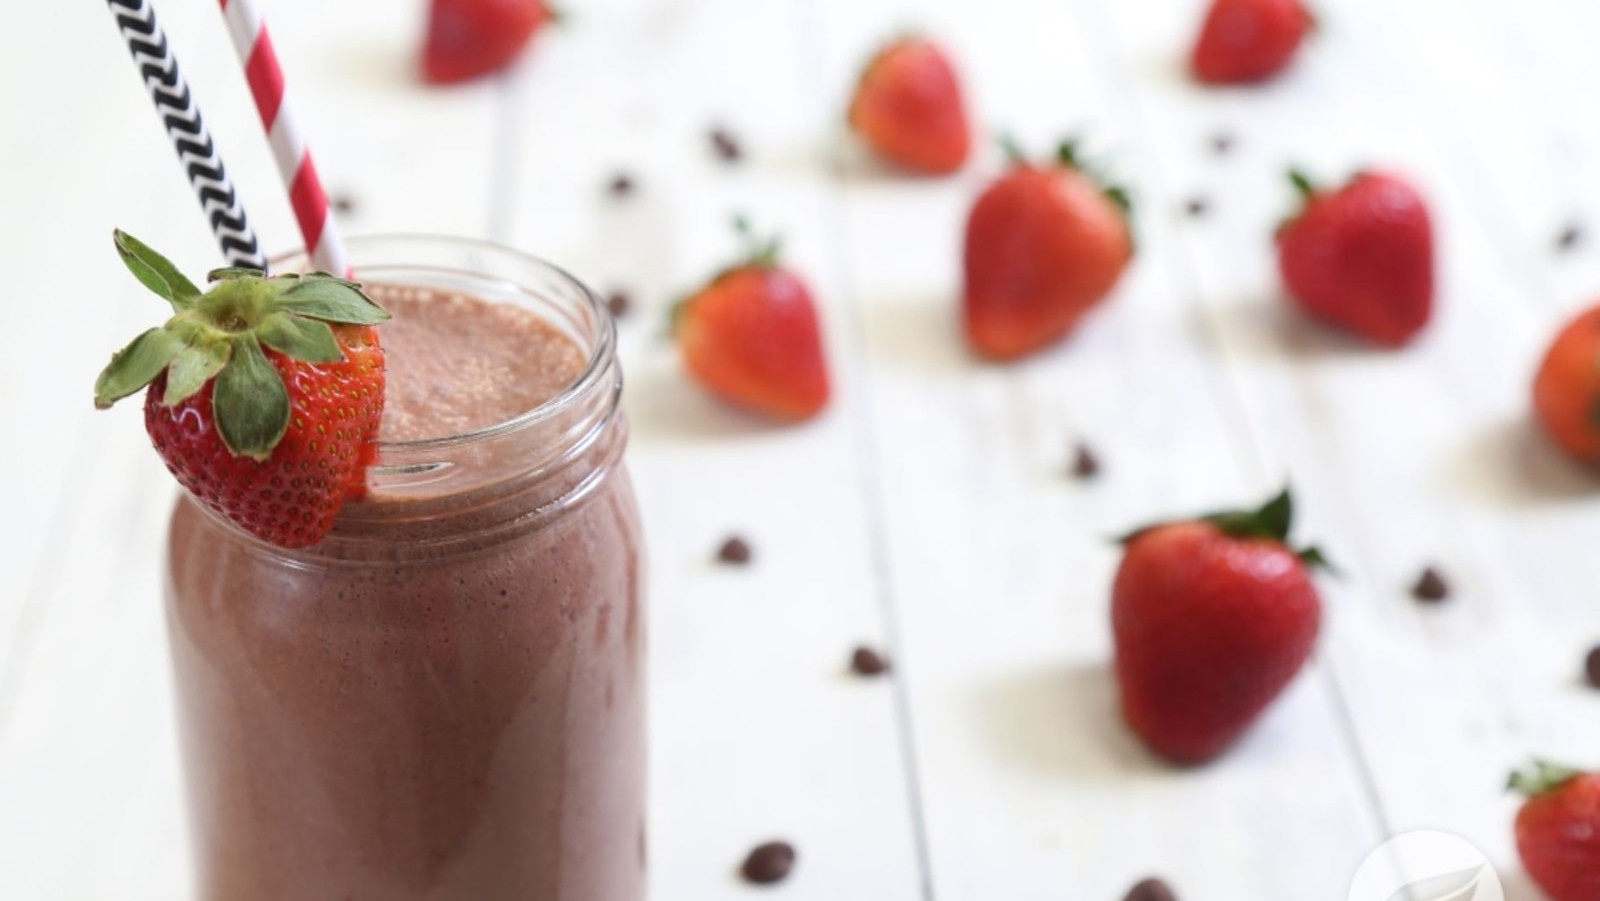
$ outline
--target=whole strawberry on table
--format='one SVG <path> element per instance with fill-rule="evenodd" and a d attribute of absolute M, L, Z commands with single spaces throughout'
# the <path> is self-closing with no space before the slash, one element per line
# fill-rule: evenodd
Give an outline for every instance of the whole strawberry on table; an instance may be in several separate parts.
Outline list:
<path fill-rule="evenodd" d="M 1540 364 L 1533 384 L 1533 406 L 1537 420 L 1551 440 L 1574 461 L 1591 466 L 1600 465 L 1600 305 L 1582 312 L 1561 329 L 1547 350 Z"/>
<path fill-rule="evenodd" d="M 757 240 L 742 216 L 734 222 L 747 247 L 745 258 L 724 269 L 674 308 L 673 331 L 690 376 L 713 394 L 732 405 L 772 419 L 795 422 L 811 418 L 826 408 L 830 394 L 830 383 L 816 304 L 804 280 L 782 265 L 778 240 Z"/>
<path fill-rule="evenodd" d="M 1314 24 L 1314 18 L 1298 0 L 1212 0 L 1191 55 L 1191 71 L 1200 82 L 1212 84 L 1244 84 L 1266 80 L 1278 74 L 1288 66 Z"/>
<path fill-rule="evenodd" d="M 1434 244 L 1431 218 L 1422 195 L 1399 175 L 1363 171 L 1337 190 L 1325 190 L 1297 171 L 1288 175 L 1302 200 L 1302 208 L 1280 227 L 1276 236 L 1281 274 L 1293 302 L 1312 317 L 1360 336 L 1382 347 L 1399 347 L 1411 341 L 1431 320 L 1434 302 Z"/>
<path fill-rule="evenodd" d="M 858 82 L 848 113 L 849 125 L 880 157 L 914 172 L 943 175 L 960 169 L 970 156 L 971 129 L 960 83 L 953 65 L 944 50 L 927 39 L 912 36 L 897 38 L 879 51 L 868 64 Z"/>
<path fill-rule="evenodd" d="M 115 233 L 118 254 L 139 281 L 170 304 L 174 313 L 164 325 L 145 331 L 115 355 L 96 381 L 95 402 L 101 409 L 144 389 L 146 429 L 168 468 L 197 501 L 261 539 L 289 549 L 313 545 L 327 534 L 343 501 L 363 494 L 384 404 L 384 355 L 374 327 L 389 315 L 365 296 L 357 283 L 323 273 L 270 277 L 251 269 L 219 269 L 209 274 L 210 287 L 203 293 L 168 260 L 124 232 Z"/>
<path fill-rule="evenodd" d="M 1288 543 L 1293 517 L 1293 500 L 1287 489 L 1256 510 L 1222 512 L 1141 529 L 1124 539 L 1125 553 L 1113 585 L 1112 606 L 1116 672 L 1123 714 L 1129 726 L 1152 751 L 1179 764 L 1198 764 L 1216 757 L 1232 746 L 1282 692 L 1310 658 L 1319 631 L 1322 605 L 1310 571 L 1327 563 L 1318 549 L 1294 549 Z"/>
<path fill-rule="evenodd" d="M 1514 823 L 1517 849 L 1530 878 L 1554 901 L 1600 901 L 1600 774 L 1537 761 L 1530 771 L 1512 774 L 1509 788 L 1527 797 Z"/>
<path fill-rule="evenodd" d="M 1061 341 L 1075 329 L 1084 315 L 1106 298 L 1130 263 L 1134 252 L 1128 193 L 1092 172 L 1081 159 L 1075 142 L 1062 143 L 1053 160 L 1029 162 L 1016 147 L 1009 145 L 1010 169 L 983 192 L 969 214 L 965 235 L 963 312 L 965 332 L 970 345 L 982 355 L 999 360 L 1015 360 Z"/>
<path fill-rule="evenodd" d="M 421 64 L 422 76 L 426 82 L 438 85 L 458 83 L 494 73 L 511 64 L 544 26 L 557 19 L 558 15 L 545 0 L 432 0 Z"/>

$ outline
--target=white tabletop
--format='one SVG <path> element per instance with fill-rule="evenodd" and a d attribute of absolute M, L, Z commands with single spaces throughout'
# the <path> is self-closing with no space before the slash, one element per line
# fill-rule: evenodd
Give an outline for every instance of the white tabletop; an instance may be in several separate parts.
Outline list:
<path fill-rule="evenodd" d="M 456 90 L 425 90 L 409 78 L 422 0 L 277 0 L 264 5 L 326 183 L 357 201 L 346 228 L 488 236 L 545 256 L 636 301 L 622 328 L 636 477 L 652 551 L 652 896 L 662 901 L 755 898 L 734 870 L 754 842 L 787 837 L 801 852 L 795 876 L 763 896 L 841 901 L 1116 899 L 1139 877 L 1159 873 L 1192 899 L 1341 898 L 1360 859 L 1388 833 L 1430 826 L 1464 835 L 1497 862 L 1513 901 L 1536 901 L 1512 851 L 1505 773 L 1534 754 L 1600 765 L 1600 694 L 1580 686 L 1582 654 L 1600 638 L 1600 481 L 1558 460 L 1526 422 L 1530 374 L 1549 335 L 1600 287 L 1600 245 L 1556 253 L 1555 235 L 1597 204 L 1600 7 L 1582 0 L 1319 0 L 1319 35 L 1290 76 L 1259 90 L 1203 91 L 1180 68 L 1200 0 L 569 0 L 570 18 L 511 76 Z M 0 899 L 186 899 L 188 870 L 158 578 L 164 521 L 174 490 L 140 429 L 137 404 L 94 414 L 89 385 L 110 351 L 161 313 L 115 260 L 109 232 L 120 225 L 200 271 L 218 258 L 103 4 L 85 0 L 14 8 L 0 71 L 0 261 L 9 318 L 0 359 L 0 473 Z M 1038 147 L 1078 130 L 1136 193 L 1140 255 L 1114 296 L 1067 344 L 1014 367 L 976 363 L 962 347 L 955 318 L 965 208 L 1000 161 L 989 146 L 962 176 L 922 181 L 879 172 L 844 136 L 841 111 L 862 59 L 882 37 L 909 24 L 944 38 L 960 58 L 981 123 Z M 1119 530 L 1150 520 L 1263 497 L 1288 480 L 1301 501 L 1301 534 L 1322 542 L 1347 575 L 1323 582 L 1329 617 L 1317 661 L 1235 752 L 1209 767 L 1179 772 L 1153 761 L 1114 715 L 1106 607 Z M 1426 336 L 1404 353 L 1373 352 L 1288 315 L 1280 299 L 1268 234 L 1292 202 L 1282 172 L 1291 160 L 1330 180 L 1369 163 L 1408 172 L 1431 197 L 1441 241 L 1440 311 Z M 827 415 L 803 427 L 771 428 L 715 405 L 685 380 L 663 328 L 670 301 L 731 257 L 733 211 L 786 235 L 786 254 L 821 299 L 838 393 Z M 267 245 L 292 244 L 293 225 L 213 2 L 157 3 Z M 893 680 L 852 679 L 845 663 L 858 642 L 889 650 Z M 1456 589 L 1448 604 L 1423 609 L 1406 588 L 1432 562 Z M 720 122 L 742 139 L 747 161 L 731 168 L 713 158 L 705 132 Z M 1106 470 L 1089 483 L 1065 475 L 1076 440 L 1098 448 Z M 754 545 L 754 565 L 730 570 L 710 558 L 731 532 Z M 624 168 L 639 187 L 624 203 L 603 189 Z"/>

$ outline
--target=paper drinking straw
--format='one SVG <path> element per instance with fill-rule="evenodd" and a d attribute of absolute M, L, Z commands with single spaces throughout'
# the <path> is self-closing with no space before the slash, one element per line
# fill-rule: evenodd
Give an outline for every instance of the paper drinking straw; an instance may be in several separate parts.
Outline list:
<path fill-rule="evenodd" d="M 224 165 L 149 0 L 108 0 L 108 4 L 194 189 L 228 265 L 265 269 L 266 261 Z"/>
<path fill-rule="evenodd" d="M 347 273 L 346 254 L 333 220 L 329 202 L 319 179 L 297 119 L 285 95 L 283 74 L 255 0 L 219 0 L 237 53 L 244 66 L 248 82 L 301 231 L 306 249 L 317 268 L 336 274 Z"/>

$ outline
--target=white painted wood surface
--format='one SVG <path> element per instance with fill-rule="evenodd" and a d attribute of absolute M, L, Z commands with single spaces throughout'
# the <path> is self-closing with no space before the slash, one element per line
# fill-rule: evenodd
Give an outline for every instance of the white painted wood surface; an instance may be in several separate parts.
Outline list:
<path fill-rule="evenodd" d="M 1180 68 L 1200 0 L 572 0 L 571 19 L 508 78 L 442 92 L 407 81 L 422 2 L 276 0 L 267 10 L 327 183 L 357 199 L 351 231 L 433 231 L 492 237 L 546 256 L 636 301 L 622 332 L 638 480 L 652 556 L 653 898 L 750 898 L 733 869 L 754 841 L 785 836 L 800 846 L 800 868 L 773 896 L 827 899 L 1115 899 L 1141 875 L 1162 873 L 1188 898 L 1341 897 L 1358 861 L 1389 831 L 1432 826 L 1464 835 L 1492 855 L 1516 901 L 1537 901 L 1512 853 L 1503 774 L 1532 753 L 1600 764 L 1600 697 L 1579 686 L 1578 662 L 1599 635 L 1600 482 L 1558 461 L 1526 425 L 1527 382 L 1547 336 L 1600 286 L 1600 252 L 1553 253 L 1555 233 L 1598 201 L 1600 136 L 1584 87 L 1600 82 L 1600 13 L 1582 0 L 1321 0 L 1321 34 L 1288 78 L 1258 90 L 1202 91 Z M 108 231 L 122 225 L 198 270 L 214 261 L 208 236 L 100 3 L 28 4 L 0 70 L 7 129 L 0 141 L 0 261 L 13 311 L 0 377 L 7 510 L 0 536 L 0 899 L 178 901 L 188 894 L 157 557 L 172 491 L 130 408 L 94 415 L 87 389 L 105 354 L 158 312 L 114 260 Z M 975 363 L 959 344 L 954 318 L 961 220 L 997 155 L 948 180 L 903 179 L 869 164 L 842 133 L 842 107 L 861 60 L 883 36 L 911 24 L 941 36 L 959 55 L 980 120 L 1036 146 L 1081 129 L 1137 192 L 1141 256 L 1112 301 L 1063 347 L 1013 368 Z M 1330 623 L 1318 662 L 1235 753 L 1205 770 L 1172 771 L 1139 750 L 1114 717 L 1105 603 L 1117 554 L 1104 538 L 1133 523 L 1263 495 L 1288 478 L 1302 499 L 1301 529 L 1335 553 L 1348 577 L 1325 585 Z M 1293 160 L 1330 179 L 1364 163 L 1399 168 L 1426 186 L 1441 230 L 1441 313 L 1424 339 L 1400 355 L 1366 351 L 1283 312 L 1266 235 L 1290 203 L 1280 172 Z M 734 252 L 726 219 L 739 210 L 788 237 L 787 252 L 823 302 L 839 398 L 824 418 L 798 429 L 767 428 L 716 406 L 686 382 L 662 333 L 667 305 Z M 168 2 L 159 8 L 267 243 L 286 244 L 294 232 L 212 3 Z M 1424 611 L 1404 595 L 1422 564 L 1437 561 L 1458 589 L 1453 603 Z M 861 642 L 891 647 L 896 679 L 863 682 L 844 675 L 849 649 Z M 1105 476 L 1083 485 L 1063 477 L 1071 443 L 1082 437 L 1103 452 Z M 748 161 L 729 169 L 708 153 L 706 129 L 721 121 L 742 138 Z M 733 531 L 751 539 L 757 564 L 733 571 L 710 563 L 716 544 Z M 602 189 L 618 168 L 636 175 L 637 195 L 617 204 Z M 1193 196 L 1211 201 L 1207 218 L 1181 216 Z M 1235 136 L 1233 154 L 1208 151 L 1217 132 Z"/>

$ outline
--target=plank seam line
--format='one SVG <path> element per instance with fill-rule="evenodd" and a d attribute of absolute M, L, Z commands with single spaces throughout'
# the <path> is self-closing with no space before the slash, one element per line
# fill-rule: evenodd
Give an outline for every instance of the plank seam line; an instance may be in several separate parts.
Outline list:
<path fill-rule="evenodd" d="M 74 478 L 57 499 L 57 505 L 50 519 L 39 562 L 23 596 L 23 602 L 17 613 L 8 652 L 0 666 L 0 746 L 4 745 L 25 674 L 37 637 L 38 629 L 45 616 L 44 601 L 64 570 L 66 540 L 82 511 L 88 479 Z M 90 422 L 81 433 L 72 454 L 69 472 L 87 472 L 103 442 L 103 431 Z"/>
<path fill-rule="evenodd" d="M 868 376 L 865 308 L 855 282 L 855 258 L 850 237 L 850 223 L 842 208 L 842 196 L 848 188 L 840 158 L 841 142 L 837 139 L 828 143 L 828 182 L 823 194 L 823 218 L 828 221 L 826 243 L 845 296 L 850 325 L 848 366 L 858 393 L 848 407 L 859 460 L 859 480 L 867 515 L 868 538 L 874 590 L 886 644 L 895 668 L 890 679 L 914 854 L 919 877 L 919 893 L 923 901 L 936 900 L 919 757 L 916 746 L 912 704 L 890 562 L 881 472 L 876 456 L 879 449 L 873 434 L 874 413 Z M 800 29 L 808 46 L 813 84 L 824 84 L 821 4 L 798 0 L 796 7 L 803 12 Z M 829 110 L 821 110 L 825 121 L 835 121 Z"/>
<path fill-rule="evenodd" d="M 496 77 L 494 82 L 493 125 L 489 149 L 486 208 L 487 216 L 486 231 L 490 241 L 508 247 L 512 231 L 514 203 L 512 189 L 516 184 L 521 134 L 521 120 L 524 78 L 528 65 L 519 65 Z"/>

